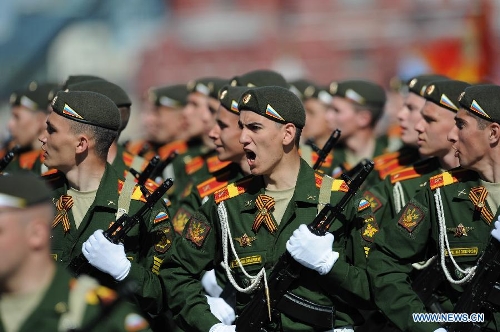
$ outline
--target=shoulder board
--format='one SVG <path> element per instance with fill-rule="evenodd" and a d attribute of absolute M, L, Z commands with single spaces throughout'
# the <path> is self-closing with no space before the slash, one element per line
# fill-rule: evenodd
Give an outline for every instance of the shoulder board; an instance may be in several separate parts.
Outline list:
<path fill-rule="evenodd" d="M 192 158 L 185 166 L 185 170 L 188 175 L 190 175 L 194 173 L 202 168 L 205 162 L 205 160 L 200 156 L 199 156 Z"/>
<path fill-rule="evenodd" d="M 235 197 L 247 191 L 248 186 L 255 177 L 251 175 L 236 182 L 230 184 L 219 190 L 215 191 L 214 196 L 215 201 L 217 204 L 230 198 Z"/>
<path fill-rule="evenodd" d="M 216 177 L 213 177 L 197 185 L 197 189 L 199 193 L 201 198 L 203 198 L 228 185 L 229 184 L 228 177 L 232 172 L 228 171 Z"/>
<path fill-rule="evenodd" d="M 134 156 L 134 155 L 126 151 L 124 151 L 122 155 L 122 160 L 123 158 L 124 164 L 128 167 L 130 167 L 132 163 Z"/>
<path fill-rule="evenodd" d="M 392 184 L 410 179 L 416 178 L 422 175 L 422 174 L 430 171 L 436 167 L 438 167 L 434 158 L 428 158 L 428 159 L 415 163 L 414 165 L 396 170 L 390 174 L 391 176 L 390 180 Z"/>
<path fill-rule="evenodd" d="M 140 154 L 138 153 L 144 152 L 145 146 L 146 144 L 150 145 L 144 140 L 138 140 L 140 141 L 127 142 L 129 143 L 125 146 L 126 150 L 135 155 Z"/>
<path fill-rule="evenodd" d="M 141 201 L 146 203 L 146 199 L 143 194 L 140 188 L 140 186 L 136 185 L 132 194 L 131 199 Z M 146 189 L 151 193 L 159 187 L 159 184 L 150 179 L 148 179 L 145 184 Z M 118 193 L 120 196 L 124 183 L 124 181 L 119 179 L 118 182 Z"/>
<path fill-rule="evenodd" d="M 346 192 L 350 189 L 349 188 L 345 182 L 344 180 L 338 179 L 333 179 L 333 181 L 331 191 L 339 191 Z M 316 187 L 320 189 L 323 179 L 323 175 L 319 173 L 315 172 L 315 179 Z"/>
<path fill-rule="evenodd" d="M 31 151 L 23 153 L 19 155 L 19 162 L 20 168 L 25 169 L 31 170 L 33 167 L 36 160 L 42 155 L 40 151 L 38 150 L 33 150 L 35 151 Z"/>
<path fill-rule="evenodd" d="M 65 183 L 66 179 L 63 173 L 59 171 L 55 170 L 55 172 L 51 171 L 46 173 L 42 175 L 42 179 L 52 188 L 54 189 L 59 187 Z"/>
<path fill-rule="evenodd" d="M 231 161 L 220 161 L 217 155 L 213 156 L 212 156 L 207 159 L 207 164 L 208 170 L 211 174 L 212 173 L 216 172 L 224 168 L 232 163 Z"/>
<path fill-rule="evenodd" d="M 322 167 L 330 167 L 332 164 L 333 159 L 333 155 L 331 154 L 332 153 L 328 154 L 321 166 Z M 313 152 L 311 156 L 313 164 L 318 160 L 318 154 L 315 152 Z"/>
<path fill-rule="evenodd" d="M 429 182 L 431 190 L 434 190 L 438 188 L 446 186 L 453 183 L 460 182 L 473 177 L 476 173 L 472 171 L 461 168 L 457 168 L 452 170 L 441 173 L 430 178 Z"/>
<path fill-rule="evenodd" d="M 175 151 L 178 154 L 182 154 L 186 153 L 188 149 L 188 144 L 184 141 L 174 141 L 163 146 L 158 149 L 158 154 L 159 154 L 161 158 L 167 158 L 171 153 Z"/>
<path fill-rule="evenodd" d="M 393 160 L 394 160 L 400 156 L 400 152 L 399 151 L 395 151 L 395 152 L 386 153 L 375 157 L 373 158 L 374 166 L 374 170 L 378 170 L 382 168 L 387 163 Z"/>
<path fill-rule="evenodd" d="M 117 293 L 109 288 L 102 286 L 97 286 L 97 287 L 88 291 L 85 297 L 88 305 L 97 305 L 101 304 L 104 305 L 113 303 L 117 298 Z"/>

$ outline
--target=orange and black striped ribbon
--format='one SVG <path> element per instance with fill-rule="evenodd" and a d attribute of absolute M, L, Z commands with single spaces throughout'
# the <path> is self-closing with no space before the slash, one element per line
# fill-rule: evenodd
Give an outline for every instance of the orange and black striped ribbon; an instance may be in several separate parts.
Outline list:
<path fill-rule="evenodd" d="M 494 216 L 490 210 L 486 206 L 486 202 L 485 202 L 488 192 L 486 188 L 479 186 L 480 187 L 475 187 L 471 189 L 469 193 L 469 197 L 474 205 L 476 210 L 476 211 L 480 212 L 483 217 L 486 221 L 488 225 L 492 222 Z"/>
<path fill-rule="evenodd" d="M 277 230 L 277 226 L 271 215 L 271 209 L 274 208 L 275 202 L 273 197 L 266 195 L 262 194 L 257 197 L 256 202 L 256 206 L 259 210 L 255 218 L 252 227 L 253 232 L 257 232 L 263 222 L 269 232 L 273 233 Z"/>
<path fill-rule="evenodd" d="M 56 205 L 57 213 L 52 224 L 52 228 L 54 228 L 60 223 L 62 223 L 63 229 L 66 234 L 70 228 L 70 223 L 68 214 L 69 208 L 70 210 L 74 203 L 72 196 L 68 195 L 62 195 L 55 204 Z"/>

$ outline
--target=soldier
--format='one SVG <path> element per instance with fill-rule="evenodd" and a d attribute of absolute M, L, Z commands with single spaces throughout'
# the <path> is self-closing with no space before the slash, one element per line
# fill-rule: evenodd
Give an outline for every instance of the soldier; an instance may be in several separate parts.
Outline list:
<path fill-rule="evenodd" d="M 386 137 L 375 137 L 375 127 L 383 112 L 386 99 L 385 92 L 383 88 L 377 84 L 363 80 L 345 80 L 347 81 L 333 82 L 329 85 L 329 92 L 333 97 L 331 103 L 331 109 L 327 114 L 341 131 L 340 143 L 344 146 L 335 148 L 333 162 L 327 173 L 335 178 L 344 172 L 352 169 L 358 162 L 364 158 L 372 159 L 377 156 L 385 152 L 387 141 Z M 377 173 L 373 172 L 363 186 L 368 187 L 372 184 L 378 182 Z"/>
<path fill-rule="evenodd" d="M 420 159 L 418 151 L 418 134 L 414 128 L 415 124 L 419 122 L 422 118 L 420 112 L 425 103 L 424 93 L 429 82 L 447 79 L 446 77 L 439 75 L 420 75 L 414 77 L 407 81 L 406 86 L 408 91 L 405 96 L 403 105 L 397 114 L 397 118 L 401 132 L 400 137 L 403 146 L 397 151 L 383 154 L 374 158 L 375 168 L 379 173 L 380 179 L 384 179 L 393 172 L 404 167 L 409 166 Z"/>
<path fill-rule="evenodd" d="M 10 146 L 17 145 L 21 148 L 18 156 L 9 164 L 5 170 L 7 172 L 21 169 L 30 170 L 39 175 L 47 171 L 46 167 L 42 167 L 42 152 L 39 148 L 38 137 L 43 131 L 45 127 L 45 120 L 48 113 L 47 106 L 49 102 L 47 98 L 49 91 L 57 85 L 53 83 L 40 83 L 33 80 L 26 89 L 11 95 L 11 110 L 12 114 L 8 124 L 9 131 L 11 135 L 11 139 Z"/>
<path fill-rule="evenodd" d="M 54 207 L 52 203 L 52 193 L 45 183 L 36 176 L 28 173 L 14 173 L 0 177 L 0 228 L 2 235 L 0 239 L 1 254 L 0 281 L 0 331 L 51 331 L 68 331 L 81 328 L 103 331 L 149 331 L 147 321 L 139 315 L 133 306 L 121 300 L 116 292 L 99 285 L 97 281 L 86 276 L 75 279 L 62 267 L 56 264 L 50 255 L 50 239 L 51 225 L 54 215 Z M 106 312 L 108 306 L 118 304 L 111 311 Z"/>
<path fill-rule="evenodd" d="M 67 91 L 90 91 L 99 93 L 111 99 L 119 109 L 120 113 L 120 124 L 117 137 L 111 145 L 108 152 L 107 162 L 113 166 L 119 175 L 125 175 L 128 170 L 133 164 L 136 171 L 141 171 L 145 165 L 145 160 L 126 151 L 124 147 L 118 144 L 118 141 L 121 133 L 126 127 L 130 117 L 131 105 L 132 103 L 127 93 L 120 87 L 114 83 L 99 79 L 97 80 L 90 80 L 68 85 Z"/>
<path fill-rule="evenodd" d="M 370 301 L 366 275 L 363 267 L 354 266 L 360 257 L 363 264 L 365 257 L 360 247 L 354 248 L 351 242 L 351 229 L 363 223 L 364 217 L 353 218 L 356 213 L 370 214 L 369 203 L 359 205 L 355 200 L 326 236 L 315 236 L 302 224 L 312 221 L 318 211 L 319 195 L 323 202 L 337 203 L 347 185 L 341 180 L 334 180 L 314 172 L 300 156 L 298 150 L 301 130 L 305 123 L 305 112 L 301 102 L 289 89 L 273 86 L 248 89 L 238 101 L 239 125 L 242 130 L 239 140 L 243 145 L 251 175 L 216 191 L 188 221 L 181 237 L 177 237 L 172 248 L 172 259 L 165 264 L 169 279 L 167 291 L 170 306 L 182 328 L 191 331 L 234 331 L 236 327 L 223 324 L 218 318 L 211 314 L 199 280 L 202 273 L 217 266 L 222 262 L 231 283 L 238 290 L 236 310 L 238 314 L 250 300 L 265 270 L 267 274 L 286 249 L 299 262 L 306 267 L 301 276 L 292 286 L 294 296 L 300 299 L 298 308 L 290 309 L 286 300 L 278 315 L 265 326 L 265 330 L 301 330 L 342 328 L 346 331 L 353 331 L 352 326 L 359 323 L 359 315 L 355 307 L 370 306 Z M 332 319 L 334 305 L 336 310 L 335 323 Z M 314 316 L 308 310 L 312 305 Z M 224 245 L 226 239 L 231 243 Z"/>
<path fill-rule="evenodd" d="M 47 118 L 47 129 L 40 137 L 46 165 L 60 171 L 54 175 L 47 177 L 54 189 L 53 196 L 57 210 L 57 214 L 52 225 L 52 254 L 57 261 L 65 266 L 69 265 L 73 259 L 83 253 L 91 265 L 89 273 L 107 285 L 116 286 L 131 279 L 139 283 L 134 297 L 142 309 L 150 315 L 157 315 L 165 310 L 164 280 L 159 267 L 166 256 L 172 240 L 173 232 L 167 211 L 162 201 L 157 203 L 141 217 L 141 223 L 136 225 L 127 233 L 122 244 L 113 244 L 103 236 L 103 231 L 124 213 L 132 215 L 142 207 L 145 198 L 140 188 L 132 181 L 120 181 L 120 175 L 106 162 L 109 147 L 115 139 L 120 126 L 120 115 L 117 107 L 110 99 L 98 93 L 86 91 L 59 91 L 52 103 L 53 112 Z"/>
<path fill-rule="evenodd" d="M 318 154 L 313 150 L 312 145 L 320 149 L 323 148 L 332 133 L 331 127 L 334 126 L 326 121 L 326 113 L 332 98 L 330 94 L 323 88 L 308 80 L 297 80 L 290 83 L 290 90 L 296 94 L 303 102 L 306 113 L 306 124 L 302 133 L 302 139 L 300 151 L 302 158 L 312 167 L 316 162 L 318 158 Z M 324 171 L 328 170 L 331 166 L 333 155 L 330 151 L 318 170 Z"/>
<path fill-rule="evenodd" d="M 368 258 L 368 270 L 376 304 L 397 327 L 406 331 L 444 331 L 437 322 L 415 322 L 412 318 L 412 313 L 420 313 L 428 311 L 411 286 L 408 280 L 412 269 L 412 262 L 425 260 L 437 254 L 437 265 L 444 281 L 438 285 L 434 292 L 440 295 L 440 304 L 444 312 L 450 312 L 471 278 L 481 253 L 490 239 L 491 230 L 500 225 L 492 222 L 497 214 L 500 201 L 497 188 L 500 181 L 498 174 L 498 164 L 500 133 L 499 86 L 491 85 L 479 85 L 466 88 L 459 98 L 460 107 L 455 116 L 455 126 L 448 134 L 448 138 L 453 144 L 453 148 L 462 168 L 453 169 L 430 178 L 428 185 L 410 200 L 393 222 L 384 222 L 374 241 L 374 245 Z M 497 311 L 492 321 L 485 323 L 484 331 L 496 331 L 500 325 Z M 433 278 L 441 278 L 438 272 Z"/>

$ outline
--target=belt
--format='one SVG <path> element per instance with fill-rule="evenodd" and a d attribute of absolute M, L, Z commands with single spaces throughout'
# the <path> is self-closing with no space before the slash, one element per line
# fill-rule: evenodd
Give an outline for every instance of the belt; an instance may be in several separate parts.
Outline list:
<path fill-rule="evenodd" d="M 276 308 L 282 313 L 288 316 L 296 319 L 304 323 L 317 329 L 328 330 L 333 330 L 335 321 L 335 308 L 331 306 L 320 305 L 298 296 L 290 292 L 287 292 L 278 303 Z"/>

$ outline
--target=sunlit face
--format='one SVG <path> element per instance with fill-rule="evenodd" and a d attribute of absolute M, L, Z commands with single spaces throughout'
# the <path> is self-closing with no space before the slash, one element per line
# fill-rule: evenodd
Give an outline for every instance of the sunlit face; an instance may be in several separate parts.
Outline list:
<path fill-rule="evenodd" d="M 423 156 L 430 157 L 430 156 L 443 157 L 450 153 L 452 145 L 447 138 L 448 133 L 454 125 L 454 121 L 455 113 L 449 110 L 439 106 L 434 103 L 427 101 L 424 106 L 421 112 L 422 118 L 415 126 L 418 136 L 419 153 Z"/>
<path fill-rule="evenodd" d="M 49 168 L 55 168 L 65 173 L 76 165 L 76 149 L 79 144 L 79 137 L 71 132 L 71 120 L 65 118 L 52 111 L 46 121 L 46 130 L 40 135 L 39 139 L 42 144 L 42 149 L 44 152 L 44 164 Z"/>
<path fill-rule="evenodd" d="M 254 112 L 248 111 L 240 111 L 239 125 L 242 130 L 239 140 L 243 145 L 243 148 L 246 154 L 251 173 L 255 175 L 270 175 L 280 162 L 284 153 L 283 145 L 284 131 L 284 127 L 279 127 L 279 124 Z"/>
<path fill-rule="evenodd" d="M 165 144 L 170 142 L 182 136 L 182 133 L 187 129 L 187 123 L 184 118 L 182 112 L 182 108 L 176 108 L 163 106 L 159 106 L 156 111 L 157 119 L 155 124 L 154 141 L 159 144 Z"/>
<path fill-rule="evenodd" d="M 203 94 L 199 92 L 193 92 L 188 95 L 187 101 L 187 105 L 183 108 L 183 115 L 188 125 L 187 130 L 189 137 L 198 137 L 208 133 L 210 126 L 213 116 L 210 111 L 208 104 L 208 97 Z"/>
<path fill-rule="evenodd" d="M 0 207 L 0 284 L 4 284 L 6 280 L 9 280 L 12 276 L 17 274 L 21 270 L 30 250 L 27 243 L 29 234 L 27 224 L 24 220 L 25 216 L 22 210 L 11 208 Z"/>
<path fill-rule="evenodd" d="M 304 105 L 306 113 L 306 120 L 305 125 L 302 131 L 302 136 L 306 139 L 310 139 L 317 140 L 318 138 L 322 138 L 329 135 L 332 130 L 329 129 L 329 125 L 326 120 L 327 106 L 319 100 L 315 98 L 310 98 L 304 101 Z"/>
<path fill-rule="evenodd" d="M 339 139 L 344 140 L 352 136 L 358 130 L 357 113 L 354 105 L 348 100 L 344 98 L 340 97 L 333 97 L 331 104 L 333 109 L 335 113 L 335 121 L 338 127 L 342 133 Z"/>
<path fill-rule="evenodd" d="M 464 109 L 460 109 L 455 117 L 455 124 L 448 134 L 448 139 L 452 142 L 456 157 L 458 157 L 459 162 L 462 167 L 474 170 L 479 170 L 481 167 L 481 161 L 484 161 L 489 149 L 489 138 L 490 130 L 488 125 L 485 129 L 478 128 L 478 123 L 477 119 Z"/>
<path fill-rule="evenodd" d="M 47 115 L 45 113 L 37 111 L 33 111 L 23 106 L 13 106 L 11 112 L 11 117 L 8 123 L 8 128 L 14 143 L 19 145 L 22 147 L 31 147 L 45 127 L 45 119 Z"/>
<path fill-rule="evenodd" d="M 422 119 L 420 111 L 421 111 L 425 103 L 425 98 L 422 97 L 410 91 L 406 97 L 405 101 L 403 106 L 397 114 L 397 118 L 399 122 L 401 129 L 401 139 L 404 144 L 412 146 L 417 146 L 418 138 L 418 133 L 415 129 L 415 124 L 419 122 Z"/>
<path fill-rule="evenodd" d="M 226 110 L 223 106 L 220 106 L 216 116 L 216 122 L 209 134 L 209 136 L 213 141 L 219 160 L 224 161 L 228 161 L 239 162 L 245 153 L 243 149 L 243 145 L 238 141 L 241 134 L 241 130 L 238 124 L 239 116 L 236 114 Z"/>

